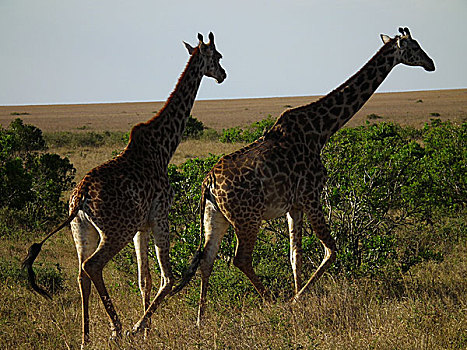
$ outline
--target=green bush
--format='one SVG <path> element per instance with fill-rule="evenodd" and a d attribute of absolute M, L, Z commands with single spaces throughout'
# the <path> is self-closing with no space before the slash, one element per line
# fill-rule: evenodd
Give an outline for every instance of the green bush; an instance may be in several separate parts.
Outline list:
<path fill-rule="evenodd" d="M 178 166 L 174 165 L 169 165 L 168 172 L 169 176 L 169 180 L 174 191 L 174 197 L 172 206 L 169 217 L 171 225 L 171 232 L 175 239 L 173 239 L 174 245 L 171 256 L 174 270 L 176 274 L 184 271 L 188 259 L 195 250 L 199 242 L 199 221 L 198 210 L 201 192 L 201 184 L 206 174 L 218 160 L 219 156 L 211 155 L 205 159 L 193 158 Z"/>
<path fill-rule="evenodd" d="M 433 122 L 420 131 L 387 123 L 342 130 L 333 137 L 323 151 L 323 157 L 329 178 L 323 196 L 323 203 L 328 215 L 331 229 L 339 244 L 338 258 L 334 267 L 350 274 L 371 274 L 378 273 L 382 267 L 397 263 L 399 258 L 396 252 L 395 228 L 411 225 L 414 221 L 433 222 L 439 212 L 447 213 L 454 212 L 466 203 L 466 183 L 467 149 L 465 139 L 466 124 L 456 127 L 449 123 Z M 435 253 L 425 254 L 422 248 L 415 253 L 421 256 L 412 258 L 418 261 L 426 260 L 421 255 L 436 257 Z"/>
<path fill-rule="evenodd" d="M 219 138 L 220 142 L 227 143 L 231 143 L 240 142 L 244 141 L 242 136 L 243 130 L 239 127 L 234 127 L 227 129 L 223 129 L 222 134 Z"/>
<path fill-rule="evenodd" d="M 203 133 L 205 128 L 203 123 L 194 117 L 190 115 L 187 121 L 183 136 L 183 139 L 194 138 L 199 138 Z"/>
<path fill-rule="evenodd" d="M 333 274 L 343 274 L 350 277 L 371 276 L 384 279 L 389 273 L 398 276 L 420 262 L 428 260 L 441 261 L 444 253 L 438 249 L 438 243 L 441 238 L 436 232 L 420 237 L 417 232 L 426 232 L 426 226 L 440 220 L 441 215 L 456 215 L 466 207 L 466 124 L 459 126 L 435 121 L 420 130 L 388 123 L 343 129 L 333 137 L 323 151 L 322 157 L 328 172 L 328 181 L 321 200 L 333 235 L 336 239 L 338 247 L 338 258 L 332 268 Z M 177 167 L 172 165 L 169 170 L 170 180 L 176 192 L 170 220 L 172 226 L 173 244 L 171 255 L 176 273 L 183 271 L 189 258 L 197 248 L 199 241 L 199 219 L 198 212 L 201 182 L 218 157 L 212 156 L 205 160 L 193 159 Z M 285 218 L 268 221 L 259 234 L 253 257 L 255 269 L 267 287 L 276 294 L 291 293 L 293 280 L 289 262 L 289 244 Z M 230 266 L 235 252 L 236 239 L 231 230 L 224 237 L 210 284 L 213 295 L 221 296 L 228 283 L 242 288 L 228 289 L 233 302 L 254 289 L 243 275 Z M 305 219 L 303 240 L 304 278 L 311 275 L 323 258 L 322 246 L 312 231 L 309 223 Z M 194 302 L 197 298 L 196 292 L 191 291 L 188 298 Z"/>
<path fill-rule="evenodd" d="M 269 115 L 266 119 L 250 124 L 246 129 L 242 129 L 239 127 L 235 127 L 227 129 L 223 129 L 222 135 L 220 136 L 219 140 L 224 143 L 245 142 L 251 143 L 259 138 L 274 125 L 276 119 Z"/>
<path fill-rule="evenodd" d="M 0 128 L 0 207 L 2 217 L 21 218 L 17 225 L 25 227 L 35 227 L 49 222 L 53 222 L 66 213 L 66 205 L 60 200 L 62 192 L 71 188 L 75 170 L 67 158 L 62 158 L 55 154 L 46 153 L 46 144 L 42 136 L 41 130 L 31 125 L 24 125 L 20 119 L 15 119 L 7 129 Z"/>

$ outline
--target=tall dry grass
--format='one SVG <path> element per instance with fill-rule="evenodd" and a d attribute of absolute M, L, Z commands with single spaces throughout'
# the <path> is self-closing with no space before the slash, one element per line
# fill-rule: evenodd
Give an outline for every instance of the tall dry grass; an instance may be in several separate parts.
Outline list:
<path fill-rule="evenodd" d="M 146 339 L 140 336 L 132 338 L 124 337 L 117 342 L 108 341 L 110 330 L 103 306 L 94 289 L 91 300 L 91 343 L 88 349 L 373 349 L 467 349 L 467 243 L 463 239 L 454 244 L 448 241 L 439 243 L 451 249 L 442 262 L 431 261 L 418 264 L 406 274 L 398 276 L 388 276 L 387 280 L 365 278 L 349 280 L 341 276 L 325 275 L 299 303 L 293 304 L 282 298 L 271 304 L 265 304 L 250 294 L 234 304 L 226 302 L 227 298 L 210 296 L 205 323 L 202 329 L 196 328 L 197 307 L 191 297 L 198 287 L 199 279 L 195 280 L 186 290 L 164 303 L 152 317 L 152 330 Z M 63 290 L 50 302 L 27 290 L 24 278 L 15 273 L 27 248 L 35 238 L 27 237 L 2 238 L 0 242 L 0 291 L 3 301 L 0 305 L 0 349 L 79 349 L 81 333 L 80 296 L 76 280 L 77 260 L 73 242 L 69 230 L 64 230 L 45 245 L 36 263 L 38 267 L 46 265 L 58 267 L 65 278 Z M 104 271 L 104 279 L 126 330 L 130 329 L 143 313 L 135 275 L 119 268 L 113 260 Z M 115 147 L 104 146 L 97 148 L 57 148 L 49 151 L 68 156 L 77 169 L 77 182 L 89 170 L 111 158 Z M 208 141 L 189 140 L 181 144 L 173 160 L 176 165 L 190 157 L 231 152 L 241 146 Z M 158 286 L 158 274 L 153 271 L 154 293 Z M 228 288 L 221 293 L 230 293 Z M 155 272 L 154 261 L 151 268 Z"/>
<path fill-rule="evenodd" d="M 52 153 L 56 153 L 62 156 L 68 157 L 77 170 L 75 178 L 78 182 L 88 171 L 114 157 L 115 152 L 121 151 L 124 147 L 123 145 L 105 145 L 100 147 L 81 147 L 77 148 L 67 147 L 51 147 L 48 151 Z M 182 142 L 171 160 L 171 163 L 178 165 L 189 159 L 196 157 L 206 157 L 210 154 L 228 154 L 240 148 L 243 144 L 222 143 L 218 141 L 190 139 Z"/>
<path fill-rule="evenodd" d="M 146 339 L 140 336 L 132 338 L 124 337 L 117 342 L 109 342 L 110 331 L 102 304 L 94 290 L 91 299 L 91 349 L 463 349 L 467 347 L 467 245 L 465 241 L 456 246 L 442 263 L 432 261 L 420 264 L 401 278 L 399 284 L 383 283 L 379 280 L 365 279 L 349 280 L 326 275 L 313 287 L 301 302 L 294 304 L 282 299 L 266 306 L 258 299 L 252 303 L 250 295 L 245 297 L 245 301 L 232 305 L 211 298 L 203 328 L 199 330 L 195 325 L 197 309 L 187 297 L 197 286 L 197 280 L 185 291 L 163 304 L 152 317 L 152 330 Z M 76 261 L 73 244 L 69 232 L 63 232 L 54 243 L 46 246 L 38 262 L 58 263 L 65 276 L 65 289 L 50 302 L 30 292 L 18 281 L 8 278 L 0 283 L 0 292 L 4 300 L 0 305 L 0 349 L 78 349 L 80 341 L 80 298 L 76 280 Z M 136 276 L 117 269 L 113 262 L 105 269 L 105 280 L 125 328 L 129 329 L 141 317 L 142 307 L 138 291 L 135 286 Z M 26 242 L 14 247 L 3 242 L 0 247 L 2 253 L 20 257 Z M 153 276 L 155 290 L 159 278 Z"/>

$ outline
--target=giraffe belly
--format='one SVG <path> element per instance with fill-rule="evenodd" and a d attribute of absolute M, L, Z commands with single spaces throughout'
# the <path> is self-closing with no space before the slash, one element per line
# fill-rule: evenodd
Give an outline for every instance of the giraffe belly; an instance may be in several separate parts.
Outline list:
<path fill-rule="evenodd" d="M 289 210 L 293 201 L 293 194 L 290 183 L 287 177 L 279 175 L 270 180 L 262 180 L 262 196 L 264 200 L 263 220 L 273 219 L 285 215 Z"/>
<path fill-rule="evenodd" d="M 284 215 L 288 212 L 291 207 L 289 201 L 286 200 L 286 198 L 277 196 L 267 196 L 266 198 L 265 205 L 262 217 L 264 220 L 268 220 L 280 217 Z"/>
<path fill-rule="evenodd" d="M 266 220 L 274 219 L 282 216 L 286 214 L 288 211 L 289 206 L 285 204 L 281 206 L 267 207 L 263 215 L 263 219 Z"/>

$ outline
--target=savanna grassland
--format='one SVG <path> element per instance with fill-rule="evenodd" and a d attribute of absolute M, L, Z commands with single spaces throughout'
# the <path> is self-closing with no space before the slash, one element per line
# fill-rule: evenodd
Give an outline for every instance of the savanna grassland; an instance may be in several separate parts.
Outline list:
<path fill-rule="evenodd" d="M 91 298 L 91 349 L 467 349 L 467 283 L 466 156 L 467 89 L 375 94 L 323 154 L 329 173 L 329 188 L 322 199 L 339 249 L 337 261 L 299 303 L 291 303 L 293 279 L 288 258 L 288 239 L 285 219 L 266 222 L 257 244 L 254 260 L 256 270 L 275 296 L 273 304 L 263 304 L 249 282 L 231 263 L 236 240 L 232 232 L 226 235 L 212 276 L 206 321 L 202 330 L 196 327 L 199 278 L 195 279 L 186 289 L 163 304 L 152 317 L 152 330 L 147 337 L 123 338 L 118 342 L 109 342 L 110 331 L 103 306 L 94 289 Z M 76 280 L 77 260 L 73 241 L 68 228 L 59 233 L 45 245 L 35 265 L 39 282 L 52 292 L 54 300 L 48 301 L 28 290 L 20 265 L 30 244 L 39 240 L 64 217 L 63 213 L 27 224 L 27 217 L 38 213 L 34 207 L 8 211 L 15 195 L 1 199 L 0 290 L 3 300 L 0 306 L 0 349 L 79 349 L 81 332 L 80 296 Z M 176 274 L 183 270 L 199 242 L 197 202 L 199 195 L 196 185 L 220 154 L 229 153 L 243 146 L 246 141 L 222 142 L 222 135 L 259 122 L 271 115 L 273 120 L 285 109 L 314 101 L 318 97 L 285 97 L 261 99 L 197 101 L 191 114 L 206 126 L 203 134 L 183 140 L 174 157 L 169 172 L 177 193 L 172 214 L 172 263 Z M 0 123 L 5 129 L 16 117 L 40 129 L 49 149 L 41 151 L 67 157 L 76 170 L 73 181 L 78 182 L 87 171 L 109 159 L 125 146 L 125 135 L 135 123 L 149 119 L 163 102 L 90 105 L 0 106 Z M 104 279 L 125 329 L 130 329 L 142 314 L 133 248 L 129 245 L 104 269 Z M 308 277 L 321 261 L 323 252 L 307 224 L 304 239 L 304 278 Z M 159 285 L 157 262 L 151 252 L 151 268 L 155 293 Z M 70 185 L 61 194 L 62 201 L 66 202 L 70 189 Z M 0 161 L 8 156 L 1 153 Z"/>

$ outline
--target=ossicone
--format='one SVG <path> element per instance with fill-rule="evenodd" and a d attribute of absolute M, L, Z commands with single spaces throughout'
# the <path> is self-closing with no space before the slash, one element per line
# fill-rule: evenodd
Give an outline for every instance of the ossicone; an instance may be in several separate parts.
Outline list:
<path fill-rule="evenodd" d="M 411 34 L 408 28 L 407 27 L 401 28 L 403 27 L 399 27 L 399 29 L 398 29 L 400 33 L 404 36 L 406 36 L 410 38 L 411 36 Z"/>

